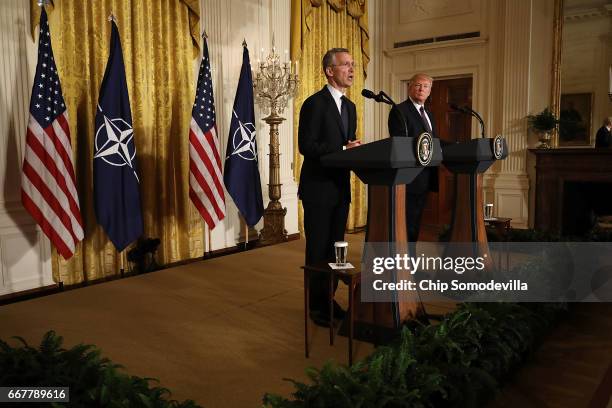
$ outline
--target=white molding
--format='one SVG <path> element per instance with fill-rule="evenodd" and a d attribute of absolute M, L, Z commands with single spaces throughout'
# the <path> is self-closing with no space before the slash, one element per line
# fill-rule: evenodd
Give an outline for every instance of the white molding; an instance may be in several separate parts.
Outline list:
<path fill-rule="evenodd" d="M 564 21 L 568 22 L 580 20 L 589 20 L 599 18 L 606 18 L 612 14 L 612 4 L 605 4 L 598 8 L 579 8 L 566 10 L 564 13 Z"/>
<path fill-rule="evenodd" d="M 530 180 L 526 174 L 485 173 L 483 180 L 483 187 L 484 201 L 494 203 L 494 216 L 512 218 L 512 226 L 520 228 L 527 228 L 529 219 L 529 200 Z"/>
<path fill-rule="evenodd" d="M 481 46 L 488 43 L 488 38 L 483 36 L 473 38 L 452 40 L 423 44 L 387 49 L 384 50 L 385 55 L 391 57 L 416 52 L 451 48 L 455 49 L 465 47 Z"/>

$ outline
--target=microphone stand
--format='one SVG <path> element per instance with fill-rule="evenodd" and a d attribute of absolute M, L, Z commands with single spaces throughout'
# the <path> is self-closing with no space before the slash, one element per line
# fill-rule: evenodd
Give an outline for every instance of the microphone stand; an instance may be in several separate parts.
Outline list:
<path fill-rule="evenodd" d="M 484 122 L 482 118 L 478 113 L 466 106 L 466 107 L 463 108 L 467 110 L 467 111 L 479 121 L 481 128 L 481 138 L 485 138 L 485 127 Z"/>
<path fill-rule="evenodd" d="M 460 107 L 453 103 L 449 103 L 450 108 L 457 111 L 464 113 L 469 114 L 474 117 L 479 121 L 481 129 L 481 138 L 485 138 L 485 127 L 484 122 L 482 118 L 478 113 L 467 106 Z"/>
<path fill-rule="evenodd" d="M 398 116 L 403 125 L 404 129 L 404 134 L 407 138 L 409 134 L 408 132 L 408 128 L 406 119 L 404 115 L 399 109 L 397 106 L 397 104 L 393 101 L 391 97 L 387 95 L 384 91 L 380 91 L 379 96 L 380 101 L 388 104 L 392 106 L 392 111 L 396 111 L 396 116 Z"/>

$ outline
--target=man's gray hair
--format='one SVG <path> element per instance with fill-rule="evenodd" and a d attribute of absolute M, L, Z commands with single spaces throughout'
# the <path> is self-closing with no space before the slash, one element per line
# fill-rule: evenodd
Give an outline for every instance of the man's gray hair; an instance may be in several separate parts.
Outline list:
<path fill-rule="evenodd" d="M 323 57 L 322 62 L 322 66 L 324 74 L 325 72 L 327 67 L 332 67 L 335 60 L 335 55 L 339 53 L 350 53 L 348 49 L 344 48 L 332 48 L 327 51 Z"/>
<path fill-rule="evenodd" d="M 608 126 L 612 125 L 612 116 L 608 116 L 610 117 L 605 118 L 603 122 L 603 126 Z"/>

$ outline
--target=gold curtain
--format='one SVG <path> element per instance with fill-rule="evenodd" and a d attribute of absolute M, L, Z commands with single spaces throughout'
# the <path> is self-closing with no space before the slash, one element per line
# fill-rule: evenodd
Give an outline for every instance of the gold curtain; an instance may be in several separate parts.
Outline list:
<path fill-rule="evenodd" d="M 54 280 L 70 284 L 116 275 L 121 267 L 129 268 L 125 259 L 126 251 L 120 256 L 96 221 L 93 205 L 93 171 L 94 125 L 97 100 L 109 52 L 111 26 L 107 18 L 112 12 L 117 18 L 124 58 L 139 170 L 145 236 L 161 238 L 157 260 L 164 264 L 203 255 L 203 225 L 188 196 L 188 132 L 195 89 L 194 76 L 194 57 L 198 51 L 198 0 L 192 0 L 55 0 L 53 8 L 48 9 L 53 49 L 69 117 L 80 203 L 85 226 L 85 238 L 74 257 L 66 261 L 54 251 L 52 262 Z M 34 0 L 32 4 L 32 25 L 37 24 L 40 11 Z"/>
<path fill-rule="evenodd" d="M 369 56 L 368 45 L 367 4 L 365 0 L 292 0 L 291 49 L 292 60 L 299 61 L 300 84 L 294 102 L 294 175 L 298 181 L 303 159 L 298 149 L 297 135 L 300 108 L 306 98 L 322 88 L 326 81 L 321 65 L 322 56 L 329 48 L 340 47 L 347 48 L 351 53 L 357 67 L 353 84 L 346 94 L 357 106 L 357 138 L 362 138 L 364 130 L 363 116 L 364 112 L 364 103 L 360 93 L 364 86 Z M 351 179 L 352 202 L 346 227 L 350 230 L 366 225 L 367 220 L 367 200 L 366 187 L 352 174 Z M 300 201 L 299 214 L 299 227 L 303 232 L 303 211 Z"/>

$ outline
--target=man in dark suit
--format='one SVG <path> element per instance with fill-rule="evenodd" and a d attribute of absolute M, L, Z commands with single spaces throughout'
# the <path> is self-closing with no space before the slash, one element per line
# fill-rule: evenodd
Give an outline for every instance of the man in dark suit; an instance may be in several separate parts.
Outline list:
<path fill-rule="evenodd" d="M 598 131 L 596 135 L 596 139 L 595 146 L 597 148 L 608 148 L 612 147 L 612 137 L 611 133 L 612 125 L 612 117 L 607 117 L 604 121 L 602 127 Z"/>
<path fill-rule="evenodd" d="M 298 194 L 303 203 L 306 244 L 305 264 L 310 265 L 335 260 L 334 249 L 334 242 L 343 240 L 351 198 L 349 170 L 322 167 L 319 159 L 324 155 L 360 145 L 355 136 L 357 126 L 356 109 L 354 104 L 344 96 L 346 89 L 352 85 L 354 77 L 354 62 L 348 50 L 343 48 L 335 48 L 328 51 L 323 58 L 322 65 L 328 84 L 305 100 L 300 110 L 298 137 L 299 151 L 304 157 L 301 170 Z M 310 316 L 318 325 L 329 325 L 329 283 L 325 275 L 310 276 Z M 334 317 L 341 319 L 346 314 L 334 301 Z M 334 284 L 334 292 L 337 285 L 337 280 Z"/>
<path fill-rule="evenodd" d="M 397 109 L 402 113 L 406 120 L 407 128 L 407 134 L 402 121 L 397 112 L 392 109 L 388 118 L 389 136 L 405 136 L 418 138 L 424 131 L 430 133 L 433 138 L 437 137 L 432 113 L 425 109 L 424 105 L 431 92 L 433 80 L 428 74 L 417 73 L 409 81 L 409 99 L 397 105 Z M 428 191 L 438 191 L 438 177 L 437 168 L 425 168 L 410 184 L 406 185 L 406 219 L 409 242 L 417 242 L 423 210 L 426 204 Z"/>

